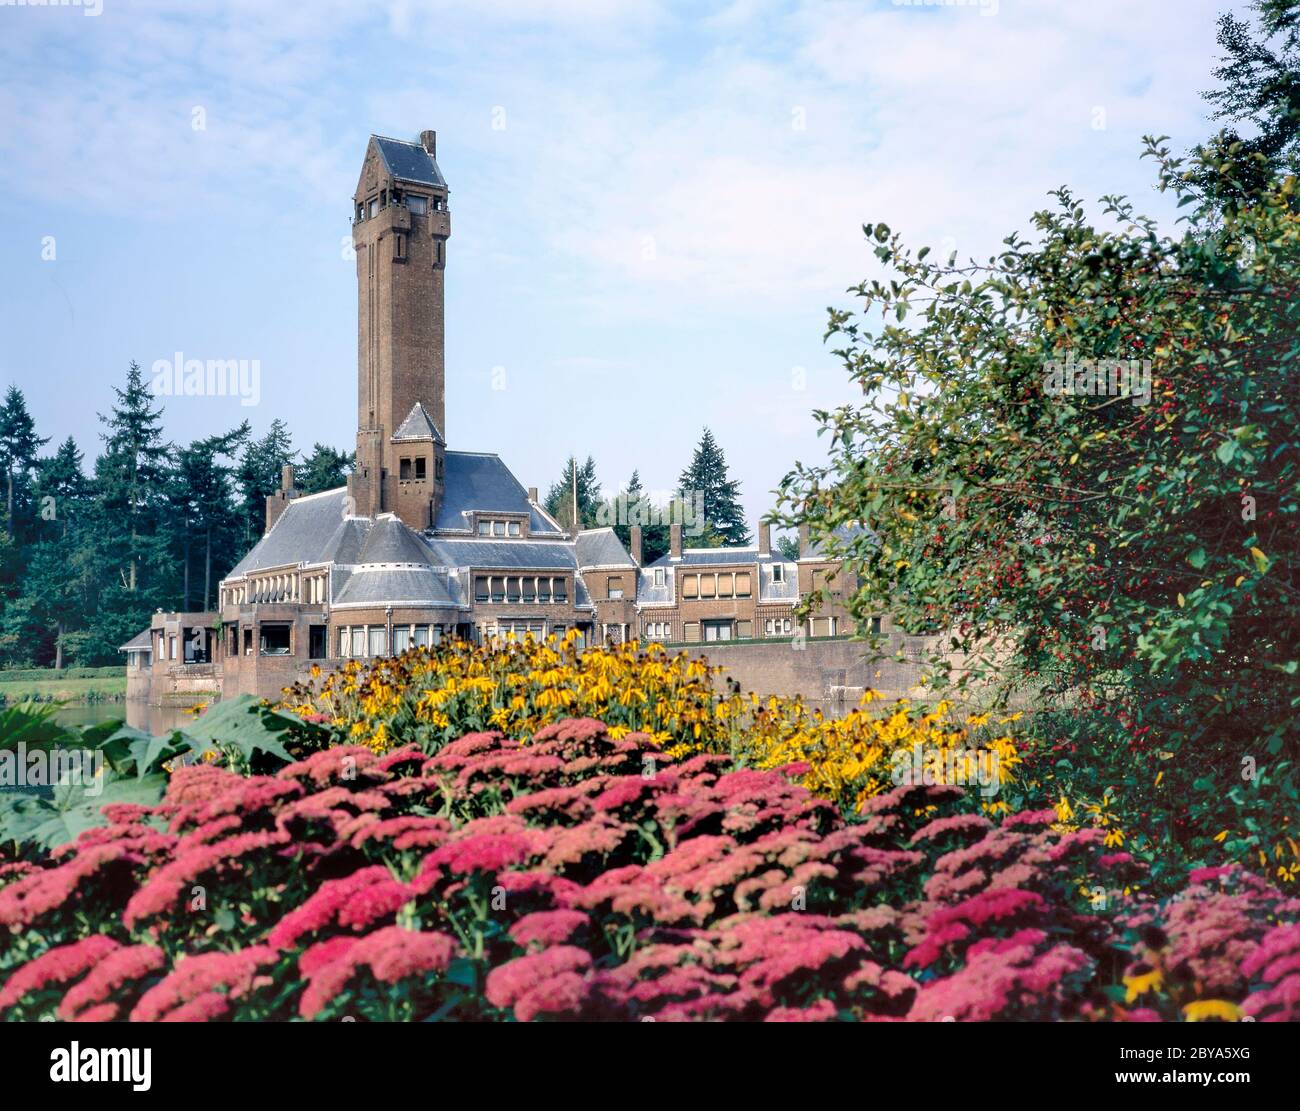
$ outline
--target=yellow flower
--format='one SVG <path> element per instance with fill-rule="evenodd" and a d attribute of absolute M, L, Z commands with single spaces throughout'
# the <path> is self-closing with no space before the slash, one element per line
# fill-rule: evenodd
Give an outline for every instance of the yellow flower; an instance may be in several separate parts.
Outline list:
<path fill-rule="evenodd" d="M 1241 1016 L 1241 1010 L 1236 1004 L 1225 1000 L 1198 1000 L 1185 1005 L 1182 1010 L 1185 1019 L 1189 1022 L 1204 1021 L 1208 1019 L 1219 1019 L 1223 1021 L 1238 1021 Z"/>
<path fill-rule="evenodd" d="M 1122 979 L 1126 989 L 1126 1003 L 1132 1003 L 1140 996 L 1149 992 L 1159 990 L 1163 984 L 1163 973 L 1158 969 L 1152 969 L 1151 971 L 1132 977 L 1127 976 Z"/>

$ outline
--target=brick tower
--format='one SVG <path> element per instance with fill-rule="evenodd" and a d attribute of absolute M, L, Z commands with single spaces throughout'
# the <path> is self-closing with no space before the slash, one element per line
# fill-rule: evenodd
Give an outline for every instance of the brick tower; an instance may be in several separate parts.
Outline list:
<path fill-rule="evenodd" d="M 429 129 L 415 143 L 371 135 L 354 200 L 352 241 L 356 254 L 358 286 L 358 427 L 356 468 L 348 483 L 352 512 L 365 516 L 394 511 L 410 528 L 428 529 L 436 518 L 443 491 L 445 439 L 444 286 L 446 243 L 450 233 L 447 186 L 436 164 L 436 134 Z"/>

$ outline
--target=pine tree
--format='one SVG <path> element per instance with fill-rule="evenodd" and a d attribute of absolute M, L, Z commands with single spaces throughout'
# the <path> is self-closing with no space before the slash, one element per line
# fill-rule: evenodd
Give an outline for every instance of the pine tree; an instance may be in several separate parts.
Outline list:
<path fill-rule="evenodd" d="M 577 529 L 596 528 L 600 517 L 600 486 L 596 476 L 596 465 L 593 457 L 589 456 L 584 464 L 578 465 L 574 456 L 570 456 L 566 462 L 562 476 L 548 491 L 544 504 L 545 509 L 565 530 L 573 531 L 575 523 L 573 510 L 575 479 L 578 511 Z"/>
<path fill-rule="evenodd" d="M 214 586 L 234 564 L 241 553 L 240 545 L 243 538 L 243 515 L 235 497 L 236 455 L 249 438 L 249 425 L 244 423 L 227 433 L 196 441 L 179 453 L 172 477 L 173 532 L 181 554 L 182 578 L 180 597 L 182 611 L 190 610 L 190 601 L 195 592 L 191 584 L 199 575 L 191 573 L 192 558 L 200 558 L 202 583 L 199 609 L 208 610 L 214 602 Z"/>
<path fill-rule="evenodd" d="M 679 477 L 678 496 L 689 505 L 703 505 L 703 532 L 692 538 L 692 547 L 743 546 L 751 542 L 739 493 L 740 483 L 729 478 L 724 454 L 710 430 L 706 426 L 691 462 Z"/>
<path fill-rule="evenodd" d="M 303 494 L 312 494 L 344 486 L 355 464 L 354 453 L 342 452 L 317 442 L 310 455 L 304 455 L 302 465 L 296 476 L 296 485 Z"/>
<path fill-rule="evenodd" d="M 98 417 L 107 430 L 101 436 L 106 448 L 96 463 L 101 550 L 110 564 L 117 564 L 122 588 L 132 595 L 141 589 L 142 570 L 149 568 L 156 583 L 170 563 L 165 554 L 165 540 L 159 527 L 166 507 L 167 484 L 166 479 L 168 445 L 162 435 L 161 408 L 154 410 L 150 391 L 144 382 L 138 363 L 130 363 L 125 390 L 114 387 L 116 402 L 109 415 Z"/>
<path fill-rule="evenodd" d="M 70 647 L 75 651 L 85 637 L 81 630 L 92 599 L 89 587 L 92 562 L 86 518 L 90 507 L 90 487 L 82 468 L 83 456 L 71 436 L 60 445 L 54 456 L 40 461 L 35 491 L 38 505 L 39 535 L 23 578 L 22 595 L 26 615 L 43 640 L 52 643 L 53 667 L 63 668 Z M 49 659 L 49 652 L 39 652 L 43 659 Z"/>
<path fill-rule="evenodd" d="M 10 385 L 0 406 L 0 465 L 5 475 L 5 531 L 17 541 L 35 531 L 32 527 L 16 523 L 15 513 L 26 522 L 31 481 L 37 465 L 37 452 L 49 439 L 36 436 L 34 420 L 28 411 L 24 395 L 18 388 Z"/>
<path fill-rule="evenodd" d="M 265 436 L 249 442 L 244 449 L 237 476 L 243 510 L 244 542 L 245 549 L 251 546 L 265 531 L 266 498 L 280 488 L 282 467 L 293 462 L 295 455 L 287 426 L 282 419 L 275 418 Z"/>

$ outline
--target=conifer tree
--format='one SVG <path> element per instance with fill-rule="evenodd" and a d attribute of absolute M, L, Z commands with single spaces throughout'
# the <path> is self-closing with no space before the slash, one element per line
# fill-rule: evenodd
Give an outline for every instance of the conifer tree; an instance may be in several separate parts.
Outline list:
<path fill-rule="evenodd" d="M 703 505 L 703 532 L 692 539 L 692 547 L 743 546 L 750 543 L 750 535 L 740 501 L 740 483 L 729 478 L 724 453 L 710 430 L 706 426 L 690 464 L 679 477 L 678 494 L 688 505 Z"/>

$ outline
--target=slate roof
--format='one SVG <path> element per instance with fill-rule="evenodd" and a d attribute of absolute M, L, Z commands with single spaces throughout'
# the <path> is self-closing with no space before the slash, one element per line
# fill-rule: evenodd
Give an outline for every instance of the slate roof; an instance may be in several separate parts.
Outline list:
<path fill-rule="evenodd" d="M 636 566 L 612 528 L 586 530 L 578 533 L 575 544 L 577 566 L 584 568 L 605 567 L 632 567 Z"/>
<path fill-rule="evenodd" d="M 408 440 L 430 440 L 445 447 L 444 438 L 421 403 L 417 401 L 410 412 L 395 432 L 392 438 L 397 441 Z"/>
<path fill-rule="evenodd" d="M 786 561 L 779 552 L 759 553 L 755 547 L 724 547 L 720 548 L 696 549 L 684 548 L 681 559 L 675 559 L 666 554 L 647 566 L 649 568 L 676 566 L 739 565 L 763 564 Z"/>
<path fill-rule="evenodd" d="M 842 544 L 848 544 L 860 537 L 870 535 L 869 530 L 857 525 L 841 525 L 831 531 Z M 809 555 L 800 558 L 807 559 L 822 559 L 827 558 L 825 554 L 824 545 L 813 539 L 809 547 Z"/>
<path fill-rule="evenodd" d="M 358 570 L 346 577 L 343 587 L 337 593 L 332 604 L 336 607 L 413 604 L 453 606 L 458 603 L 449 591 L 446 578 L 430 568 L 375 568 Z"/>
<path fill-rule="evenodd" d="M 435 524 L 435 530 L 469 530 L 470 524 L 467 513 L 475 510 L 487 512 L 528 513 L 530 533 L 559 535 L 562 531 L 542 510 L 528 501 L 527 492 L 496 454 L 448 451 L 445 456 L 444 470 L 445 492 Z"/>
<path fill-rule="evenodd" d="M 124 651 L 138 649 L 152 649 L 152 643 L 151 628 L 146 628 L 124 644 L 119 647 L 118 651 Z"/>
<path fill-rule="evenodd" d="M 379 516 L 369 529 L 364 546 L 355 562 L 359 564 L 420 564 L 429 565 L 433 563 L 432 554 L 427 544 L 416 533 L 394 516 Z"/>
<path fill-rule="evenodd" d="M 528 540 L 493 540 L 459 539 L 435 536 L 427 540 L 435 564 L 443 567 L 557 570 L 574 569 L 576 565 L 573 546 L 564 542 Z"/>
<path fill-rule="evenodd" d="M 275 524 L 226 577 L 230 580 L 248 573 L 280 566 L 322 562 L 332 559 L 338 562 L 354 562 L 346 557 L 348 547 L 357 540 L 358 526 L 364 526 L 365 522 L 345 522 L 344 517 L 346 505 L 346 487 L 291 500 Z"/>
<path fill-rule="evenodd" d="M 401 140 L 375 135 L 373 139 L 387 168 L 394 178 L 407 182 L 445 188 L 446 184 L 434 159 L 424 149 L 421 143 Z"/>

